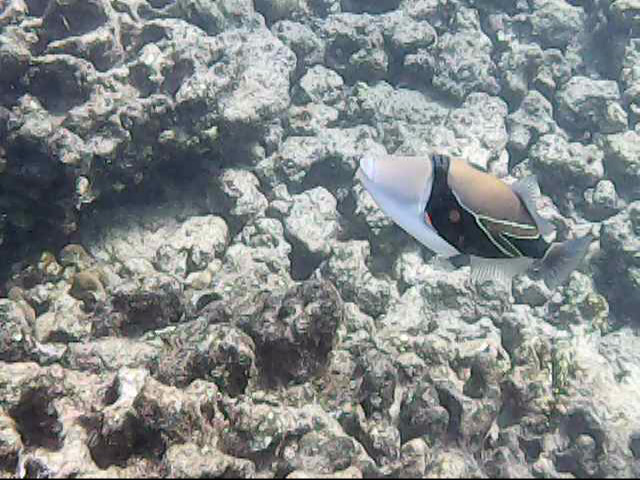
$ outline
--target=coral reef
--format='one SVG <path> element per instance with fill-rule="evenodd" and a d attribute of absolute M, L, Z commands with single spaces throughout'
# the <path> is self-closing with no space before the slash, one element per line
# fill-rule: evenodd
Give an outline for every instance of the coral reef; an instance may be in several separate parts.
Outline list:
<path fill-rule="evenodd" d="M 188 476 L 193 477 L 630 477 L 640 475 L 640 342 L 637 335 L 640 294 L 640 4 L 635 0 L 564 1 L 378 0 L 5 0 L 0 8 L 0 477 Z M 460 156 L 508 181 L 535 173 L 543 190 L 539 212 L 555 224 L 559 240 L 591 231 L 597 239 L 580 268 L 555 292 L 527 275 L 516 278 L 511 292 L 491 282 L 471 284 L 467 266 L 455 267 L 425 251 L 383 215 L 352 175 L 365 152 L 419 155 L 436 150 Z"/>

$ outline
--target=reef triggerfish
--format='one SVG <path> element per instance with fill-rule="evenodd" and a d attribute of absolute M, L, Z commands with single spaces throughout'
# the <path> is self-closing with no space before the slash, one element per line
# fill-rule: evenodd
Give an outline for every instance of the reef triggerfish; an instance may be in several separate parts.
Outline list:
<path fill-rule="evenodd" d="M 593 239 L 591 234 L 562 242 L 547 242 L 544 237 L 553 232 L 553 225 L 538 214 L 534 201 L 540 193 L 535 177 L 528 177 L 509 185 L 497 178 L 475 168 L 463 160 L 436 154 L 430 157 L 381 155 L 377 156 L 364 156 L 361 160 L 356 176 L 380 207 L 395 223 L 436 254 L 449 259 L 468 257 L 473 281 L 492 279 L 510 285 L 514 276 L 529 270 L 544 280 L 549 289 L 553 289 L 563 283 L 584 257 Z"/>

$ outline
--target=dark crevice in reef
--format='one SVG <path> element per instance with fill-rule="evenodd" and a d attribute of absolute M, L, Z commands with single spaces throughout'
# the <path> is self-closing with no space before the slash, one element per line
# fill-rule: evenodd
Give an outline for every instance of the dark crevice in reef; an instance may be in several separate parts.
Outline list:
<path fill-rule="evenodd" d="M 290 270 L 291 278 L 296 281 L 302 281 L 307 280 L 311 277 L 313 273 L 320 265 L 322 261 L 322 256 L 311 252 L 305 247 L 303 243 L 290 235 L 289 236 L 285 229 L 285 239 L 291 246 L 291 250 L 289 256 L 291 266 Z"/>
<path fill-rule="evenodd" d="M 159 462 L 166 450 L 166 443 L 160 432 L 144 424 L 140 419 L 130 416 L 123 421 L 121 427 L 107 433 L 101 420 L 86 421 L 90 434 L 89 448 L 92 459 L 100 469 L 105 469 L 111 466 L 125 467 L 130 459 L 134 457 L 147 458 Z"/>
<path fill-rule="evenodd" d="M 90 204 L 84 205 L 80 211 L 76 210 L 70 199 L 62 196 L 66 192 L 74 191 L 73 187 L 61 168 L 51 168 L 44 177 L 29 176 L 29 167 L 45 161 L 39 154 L 16 147 L 9 152 L 17 158 L 32 159 L 14 170 L 10 162 L 1 179 L 10 179 L 11 183 L 0 181 L 0 189 L 15 190 L 15 185 L 20 185 L 20 191 L 13 197 L 21 199 L 22 205 L 0 205 L 0 216 L 3 212 L 23 212 L 23 217 L 30 220 L 30 225 L 20 225 L 12 221 L 10 215 L 5 221 L 4 242 L 0 247 L 0 295 L 8 278 L 22 270 L 25 265 L 34 263 L 44 249 L 56 253 L 68 242 L 79 242 L 79 234 L 85 223 L 97 218 L 108 219 L 113 217 L 111 211 L 126 207 L 138 207 L 167 204 L 169 200 L 168 191 L 173 190 L 193 193 L 195 205 L 202 205 L 202 195 L 196 191 L 202 192 L 206 187 L 205 183 L 216 163 L 195 156 L 178 161 L 158 160 L 153 170 L 146 170 L 143 182 L 135 186 L 122 172 L 122 183 L 128 186 L 120 193 L 107 188 L 120 180 L 115 169 L 101 182 L 106 185 L 99 198 Z M 44 187 L 36 182 L 49 182 Z M 16 177 L 23 179 L 18 184 Z M 193 187 L 202 184 L 199 190 Z"/>
<path fill-rule="evenodd" d="M 39 447 L 54 451 L 59 450 L 62 446 L 62 440 L 60 436 L 62 429 L 62 425 L 59 420 L 52 403 L 53 399 L 45 388 L 40 388 L 25 392 L 21 398 L 18 404 L 9 411 L 9 415 L 14 419 L 17 429 L 21 436 L 23 444 L 27 447 Z"/>
<path fill-rule="evenodd" d="M 610 307 L 609 326 L 612 331 L 628 325 L 640 331 L 640 322 L 638 319 L 637 313 L 640 308 L 640 298 L 636 295 L 629 295 L 629 291 L 633 291 L 633 287 L 625 282 L 627 267 L 624 263 L 621 256 L 612 256 L 610 255 L 596 261 L 597 273 L 594 278 L 594 282 L 597 290 L 603 293 Z"/>
<path fill-rule="evenodd" d="M 440 404 L 449 412 L 449 422 L 447 428 L 447 436 L 449 441 L 454 441 L 460 437 L 462 417 L 462 404 L 448 389 L 436 387 Z"/>
<path fill-rule="evenodd" d="M 538 438 L 526 439 L 521 437 L 519 440 L 519 445 L 521 449 L 525 454 L 525 458 L 528 464 L 532 464 L 538 460 L 543 449 L 542 440 Z"/>
<path fill-rule="evenodd" d="M 43 16 L 49 2 L 41 0 L 26 0 L 28 10 L 30 16 L 39 17 Z"/>
<path fill-rule="evenodd" d="M 185 308 L 178 293 L 167 288 L 162 288 L 152 292 L 140 292 L 131 294 L 123 293 L 116 293 L 112 301 L 114 312 L 107 312 L 105 316 L 99 315 L 94 322 L 94 334 L 98 336 L 113 335 L 122 335 L 130 337 L 138 337 L 149 331 L 163 328 L 170 325 L 179 323 L 185 317 Z"/>
<path fill-rule="evenodd" d="M 510 382 L 505 382 L 501 385 L 502 399 L 502 405 L 497 417 L 497 422 L 500 428 L 506 428 L 518 424 L 522 416 L 522 403 L 520 397 L 520 395 L 515 388 Z"/>
<path fill-rule="evenodd" d="M 377 14 L 381 14 L 393 11 L 399 7 L 401 0 L 378 0 L 374 1 L 368 0 L 342 0 L 342 11 L 348 13 L 363 14 L 361 13 Z"/>
<path fill-rule="evenodd" d="M 487 387 L 487 384 L 481 371 L 477 367 L 472 367 L 470 377 L 464 385 L 463 390 L 464 395 L 474 399 L 482 399 L 485 395 L 485 391 Z"/>
<path fill-rule="evenodd" d="M 137 165 L 142 181 L 132 174 L 127 152 L 122 152 L 120 160 L 122 168 L 111 164 L 108 171 L 99 171 L 95 165 L 102 165 L 101 159 L 96 159 L 91 176 L 94 180 L 94 189 L 100 196 L 91 203 L 83 205 L 79 212 L 75 207 L 74 192 L 74 172 L 66 172 L 62 164 L 53 162 L 33 146 L 24 142 L 11 144 L 6 149 L 7 165 L 0 179 L 0 191 L 10 193 L 11 203 L 5 205 L 0 197 L 0 223 L 3 239 L 0 249 L 0 295 L 6 296 L 6 281 L 26 265 L 35 263 L 43 250 L 57 253 L 66 243 L 79 241 L 83 225 L 95 218 L 110 219 L 112 210 L 140 206 L 160 206 L 169 202 L 168 192 L 182 192 L 193 197 L 193 205 L 197 205 L 203 213 L 216 205 L 207 205 L 202 192 L 211 188 L 210 180 L 227 166 L 240 167 L 250 165 L 254 157 L 250 150 L 265 132 L 232 125 L 219 125 L 217 145 L 196 151 L 181 151 L 161 146 L 154 146 L 152 166 Z M 185 129 L 197 128 L 198 119 L 202 119 L 202 112 L 190 112 L 183 109 L 176 113 Z M 148 144 L 158 132 L 134 128 L 132 133 L 141 144 Z M 5 123 L 0 116 L 0 145 L 6 141 Z M 230 220 L 225 211 L 212 212 Z M 113 189 L 116 184 L 123 185 L 124 189 Z M 140 163 L 134 157 L 132 163 Z"/>
<path fill-rule="evenodd" d="M 7 195 L 0 199 L 0 224 L 3 241 L 0 247 L 0 295 L 4 295 L 3 288 L 8 277 L 23 270 L 24 264 L 36 261 L 43 249 L 58 251 L 65 244 L 66 232 L 73 228 L 76 220 L 68 200 L 59 193 L 70 189 L 71 180 L 65 176 L 63 170 L 46 166 L 52 162 L 45 156 L 28 145 L 12 145 L 7 152 L 8 163 L 0 179 L 0 190 Z"/>

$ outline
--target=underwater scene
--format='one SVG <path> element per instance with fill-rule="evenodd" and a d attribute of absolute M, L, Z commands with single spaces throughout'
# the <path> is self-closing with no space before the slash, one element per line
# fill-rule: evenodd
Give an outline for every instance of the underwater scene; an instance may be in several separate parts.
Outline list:
<path fill-rule="evenodd" d="M 0 477 L 484 478 L 491 477 L 583 478 L 640 477 L 640 0 L 0 0 Z"/>

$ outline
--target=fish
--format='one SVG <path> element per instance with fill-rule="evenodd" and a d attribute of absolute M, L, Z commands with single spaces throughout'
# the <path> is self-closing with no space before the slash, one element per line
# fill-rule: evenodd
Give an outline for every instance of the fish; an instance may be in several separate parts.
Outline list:
<path fill-rule="evenodd" d="M 527 272 L 534 278 L 541 278 L 549 289 L 553 290 L 565 282 L 582 261 L 595 237 L 591 233 L 562 242 L 544 240 L 554 232 L 553 224 L 541 216 L 536 209 L 536 200 L 541 193 L 535 176 L 526 177 L 510 184 L 473 166 L 464 159 L 435 154 L 428 156 L 362 155 L 355 175 L 385 214 L 410 235 L 435 254 L 450 260 L 454 265 L 465 259 L 470 264 L 472 282 L 480 283 L 490 279 L 511 288 L 514 276 Z"/>

